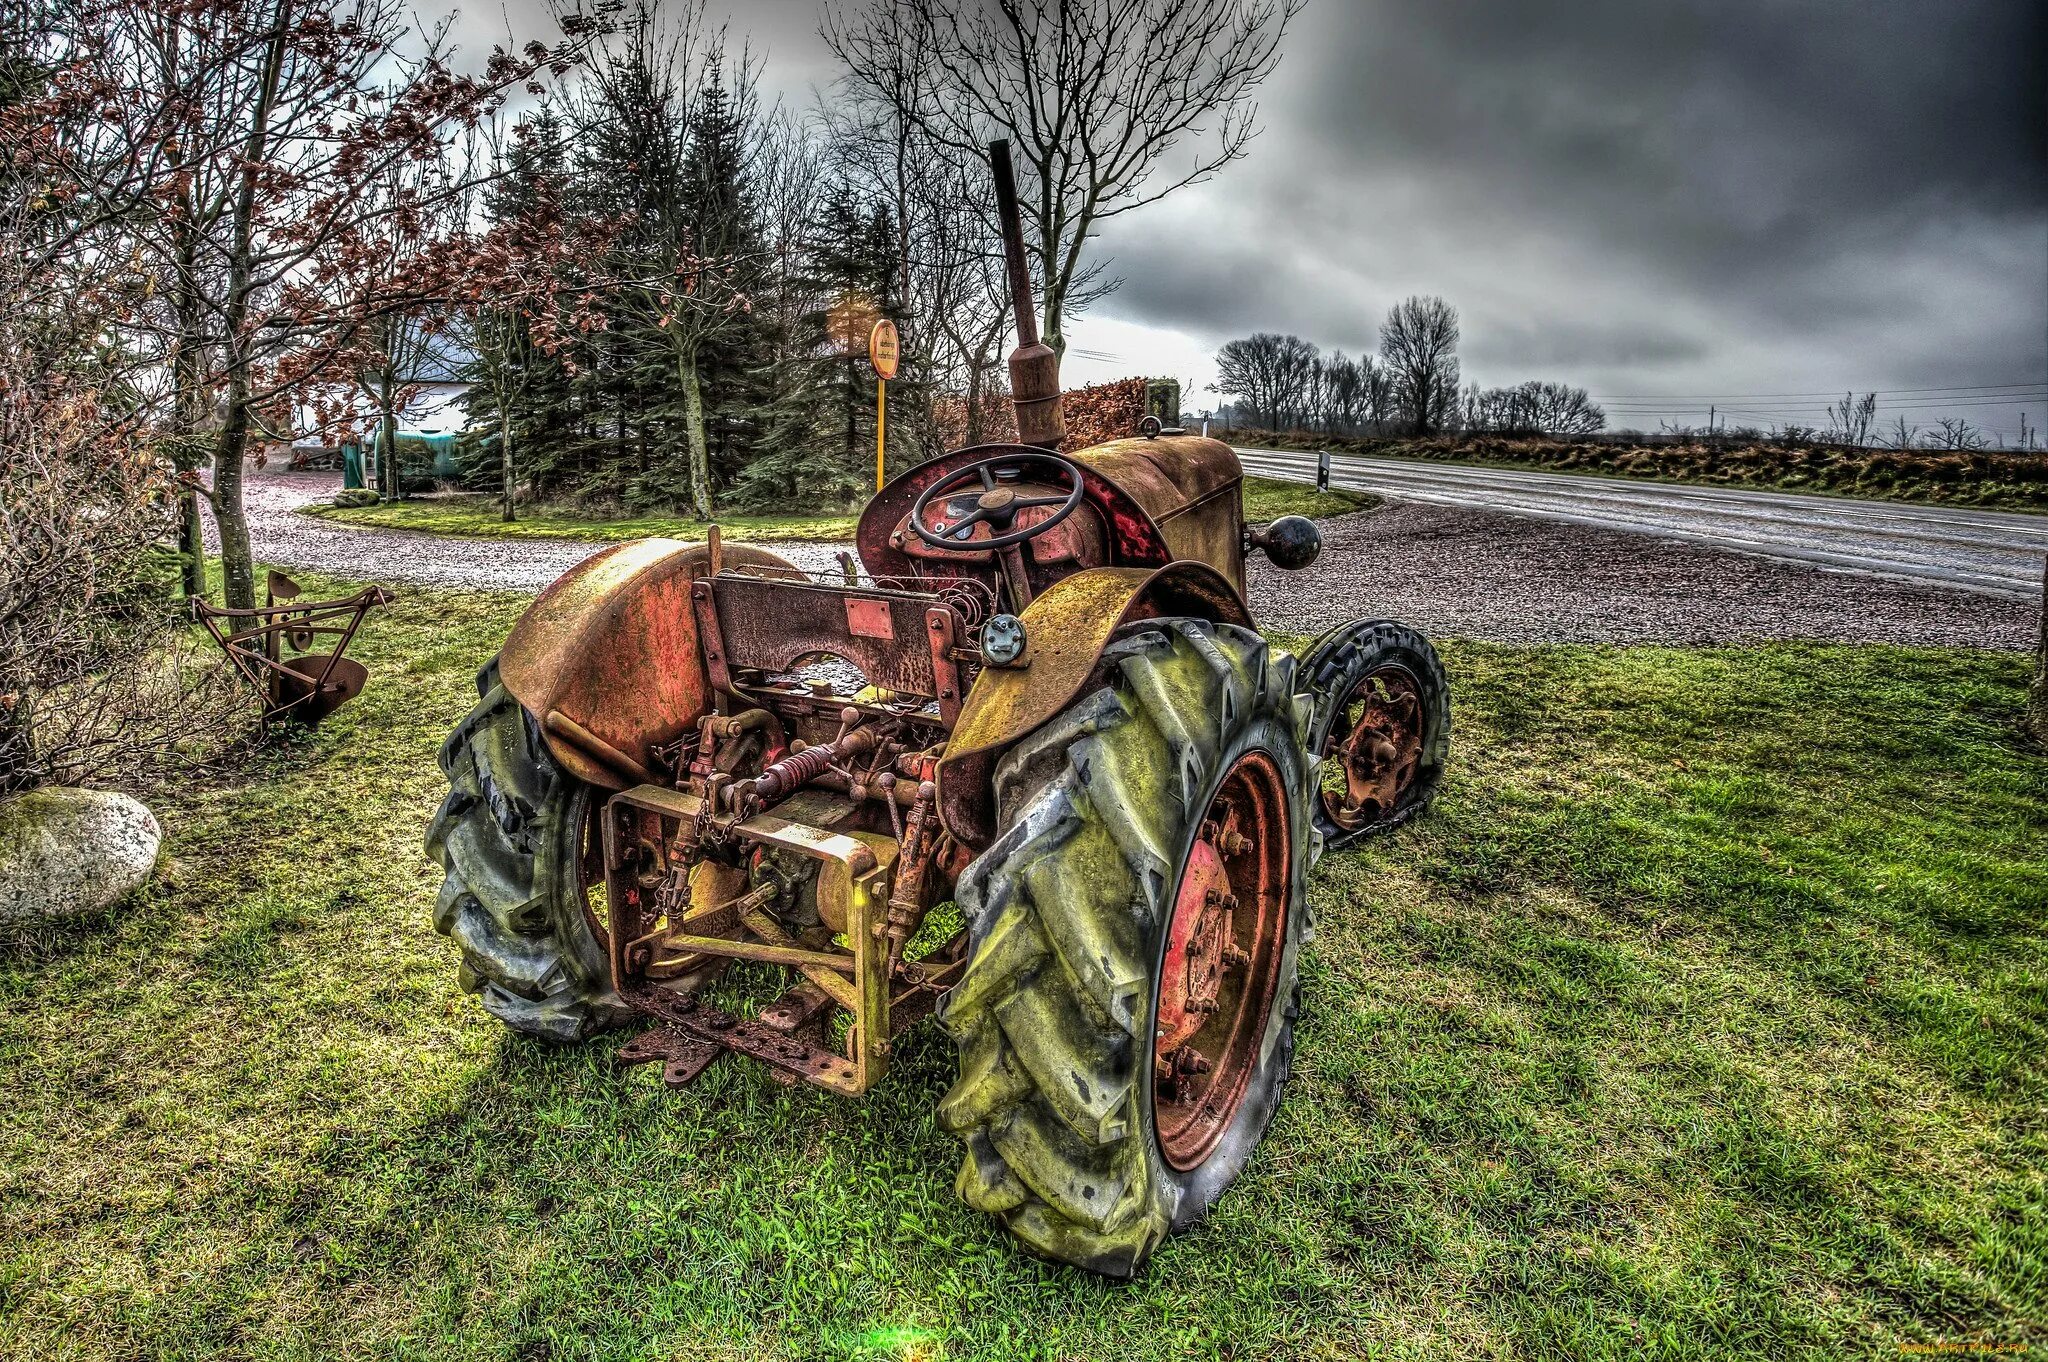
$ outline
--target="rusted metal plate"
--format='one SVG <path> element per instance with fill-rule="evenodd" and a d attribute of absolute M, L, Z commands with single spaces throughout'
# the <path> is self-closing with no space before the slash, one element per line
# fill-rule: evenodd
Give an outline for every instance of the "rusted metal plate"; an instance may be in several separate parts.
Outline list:
<path fill-rule="evenodd" d="M 792 1082 L 800 1079 L 843 1095 L 860 1095 L 865 1089 L 856 1065 L 841 1055 L 816 1047 L 795 1036 L 757 1022 L 743 1020 L 693 995 L 675 995 L 639 986 L 625 991 L 628 1002 L 638 1010 L 661 1019 L 670 1029 L 723 1050 L 744 1054 L 767 1064 L 778 1079 Z"/>
<path fill-rule="evenodd" d="M 763 1025 L 785 1033 L 798 1031 L 819 1018 L 833 1005 L 833 999 L 815 984 L 805 980 L 789 990 L 759 1013 L 758 1021 Z"/>
<path fill-rule="evenodd" d="M 709 579 L 706 584 L 721 636 L 717 644 L 726 669 L 754 668 L 770 674 L 787 672 L 803 659 L 821 654 L 842 658 L 860 670 L 870 685 L 902 694 L 938 700 L 943 689 L 960 689 L 954 666 L 936 667 L 932 650 L 924 644 L 929 612 L 940 611 L 953 618 L 953 608 L 923 593 L 878 591 L 729 574 Z"/>
<path fill-rule="evenodd" d="M 621 1047 L 615 1061 L 622 1067 L 658 1061 L 663 1067 L 663 1082 L 670 1087 L 681 1088 L 693 1081 L 725 1050 L 722 1046 L 684 1033 L 668 1026 L 661 1026 L 634 1038 Z"/>
<path fill-rule="evenodd" d="M 845 602 L 847 629 L 850 636 L 892 643 L 895 638 L 892 613 L 886 602 L 872 597 L 848 596 Z"/>
<path fill-rule="evenodd" d="M 589 557 L 547 587 L 515 626 L 499 654 L 502 684 L 539 722 L 555 712 L 644 767 L 656 765 L 650 748 L 674 741 L 709 708 L 709 694 L 688 587 L 709 569 L 709 546 L 662 538 L 625 543 Z M 588 751 L 551 733 L 547 737 L 552 754 L 577 778 L 610 790 L 624 788 L 630 780 Z M 741 544 L 723 547 L 726 564 L 797 572 L 785 559 Z"/>

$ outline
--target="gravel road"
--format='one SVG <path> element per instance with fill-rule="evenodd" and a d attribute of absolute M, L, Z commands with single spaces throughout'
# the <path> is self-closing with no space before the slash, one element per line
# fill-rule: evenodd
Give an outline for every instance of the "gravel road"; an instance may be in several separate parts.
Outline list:
<path fill-rule="evenodd" d="M 2048 515 L 1713 487 L 1337 454 L 1332 457 L 1332 483 L 1431 504 L 1476 508 L 1589 527 L 1625 531 L 1710 548 L 2006 595 L 2038 597 L 2048 545 Z M 1306 481 L 1314 476 L 1314 454 L 1240 449 L 1248 470 Z"/>
<path fill-rule="evenodd" d="M 1325 553 L 1304 573 L 1284 573 L 1255 558 L 1249 572 L 1254 612 L 1275 627 L 1312 631 L 1358 616 L 1397 616 L 1438 635 L 1511 641 L 1704 643 L 1798 639 L 2016 648 L 2031 646 L 2035 605 L 2030 601 L 1778 562 L 1604 529 L 1431 504 L 1395 501 L 1379 512 L 1324 523 Z M 543 540 L 477 540 L 353 526 L 297 515 L 294 508 L 337 491 L 339 475 L 261 472 L 246 483 L 253 541 L 259 561 L 387 583 L 534 591 L 604 544 Z M 829 569 L 841 544 L 775 544 L 772 548 L 807 569 Z"/>
<path fill-rule="evenodd" d="M 333 496 L 340 488 L 339 473 L 251 472 L 244 486 L 254 552 L 260 562 L 322 571 L 336 576 L 389 583 L 534 592 L 608 544 L 594 542 L 538 539 L 504 540 L 471 539 L 354 525 L 297 514 L 296 507 Z M 837 551 L 850 544 L 780 543 L 768 547 L 806 570 L 831 568 Z M 215 544 L 210 520 L 207 525 L 209 548 Z"/>

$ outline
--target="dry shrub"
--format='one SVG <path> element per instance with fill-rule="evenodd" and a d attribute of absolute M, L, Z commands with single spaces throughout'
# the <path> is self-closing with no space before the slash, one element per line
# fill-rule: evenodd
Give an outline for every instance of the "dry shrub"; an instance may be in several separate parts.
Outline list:
<path fill-rule="evenodd" d="M 1063 399 L 1067 436 L 1061 448 L 1070 453 L 1097 444 L 1136 436 L 1145 411 L 1147 380 L 1143 378 L 1129 378 L 1098 385 L 1091 385 L 1067 392 Z"/>
<path fill-rule="evenodd" d="M 52 355 L 48 339 L 18 314 L 0 314 L 0 548 L 0 795 L 51 783 L 75 784 L 133 776 L 215 755 L 248 708 L 217 653 L 201 652 L 169 600 L 176 560 L 159 546 L 174 525 L 173 470 L 149 450 L 132 419 L 99 389 L 99 375 L 72 352 Z"/>
<path fill-rule="evenodd" d="M 1148 382 L 1145 378 L 1131 378 L 1064 391 L 1062 402 L 1068 434 L 1061 449 L 1068 454 L 1104 442 L 1137 436 L 1144 415 Z M 959 395 L 941 394 L 932 400 L 932 422 L 946 449 L 960 448 L 967 444 L 965 402 Z M 986 400 L 980 442 L 1003 442 L 1015 440 L 1014 416 L 1005 391 L 994 391 Z"/>

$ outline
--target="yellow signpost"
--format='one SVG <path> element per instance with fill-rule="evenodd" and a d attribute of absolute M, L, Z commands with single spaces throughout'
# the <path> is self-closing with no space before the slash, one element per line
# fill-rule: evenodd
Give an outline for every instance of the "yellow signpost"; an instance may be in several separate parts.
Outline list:
<path fill-rule="evenodd" d="M 886 384 L 897 372 L 900 354 L 899 339 L 896 325 L 886 317 L 874 323 L 869 340 L 869 357 L 877 376 L 876 487 L 879 491 L 885 482 Z"/>

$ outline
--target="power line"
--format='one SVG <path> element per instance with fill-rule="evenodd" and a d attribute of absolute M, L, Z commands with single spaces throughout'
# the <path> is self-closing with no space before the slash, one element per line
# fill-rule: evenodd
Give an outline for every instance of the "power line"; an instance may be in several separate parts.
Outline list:
<path fill-rule="evenodd" d="M 1842 393 L 1855 391 L 1853 386 L 1825 391 L 1762 394 L 1594 394 L 1601 401 L 1746 401 L 1788 398 L 1833 399 Z M 2002 391 L 2016 389 L 2048 389 L 2048 382 L 2018 381 L 2009 383 L 1886 390 L 1873 390 L 1877 396 L 1907 396 L 1933 393 Z"/>
<path fill-rule="evenodd" d="M 1836 402 L 1702 398 L 1697 400 L 1653 402 L 1645 400 L 1597 399 L 1610 406 L 1664 409 L 1715 404 L 1766 408 L 1815 409 L 1840 404 Z M 1974 394 L 1952 398 L 1914 398 L 1880 403 L 1894 407 L 1922 407 L 1982 404 L 2028 405 L 2048 400 L 2048 393 L 2015 393 L 2011 394 Z"/>

